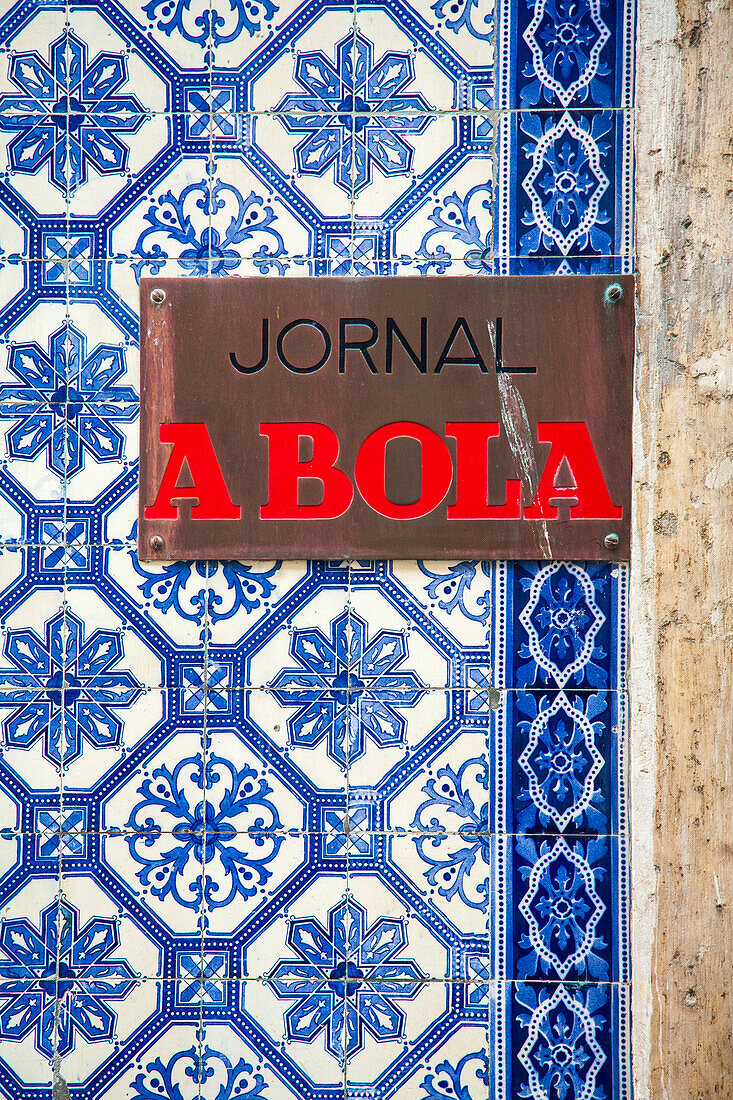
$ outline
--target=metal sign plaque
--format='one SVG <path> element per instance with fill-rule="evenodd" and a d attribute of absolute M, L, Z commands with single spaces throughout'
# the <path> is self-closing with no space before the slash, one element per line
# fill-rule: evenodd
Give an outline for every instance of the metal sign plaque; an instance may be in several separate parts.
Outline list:
<path fill-rule="evenodd" d="M 141 392 L 140 557 L 146 561 L 179 559 L 508 558 L 619 559 L 629 555 L 633 330 L 632 278 L 546 277 L 147 279 L 141 280 Z"/>

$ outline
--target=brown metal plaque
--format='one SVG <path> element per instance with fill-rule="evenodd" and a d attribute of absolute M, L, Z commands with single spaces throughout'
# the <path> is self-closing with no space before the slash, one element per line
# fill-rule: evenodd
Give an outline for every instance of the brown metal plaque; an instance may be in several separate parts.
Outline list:
<path fill-rule="evenodd" d="M 629 557 L 633 330 L 632 278 L 582 277 L 476 277 L 148 279 L 141 280 L 141 363 L 140 558 L 147 561 L 185 559 L 504 558 L 621 559 Z"/>

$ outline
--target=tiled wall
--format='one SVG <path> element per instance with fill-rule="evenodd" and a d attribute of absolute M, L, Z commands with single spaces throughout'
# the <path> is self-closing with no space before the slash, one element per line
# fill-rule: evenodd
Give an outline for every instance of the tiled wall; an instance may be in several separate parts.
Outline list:
<path fill-rule="evenodd" d="M 0 471 L 0 826 L 0 1097 L 17 1100 L 71 1097 L 81 1100 L 613 1100 L 630 1095 L 625 784 L 625 569 L 603 565 L 394 562 L 140 565 L 136 555 L 138 280 L 143 275 L 491 274 L 623 272 L 631 269 L 631 137 L 633 18 L 632 2 L 592 0 L 322 2 L 287 0 L 81 0 L 70 4 L 4 0 L 0 8 L 0 415 L 4 457 Z"/>

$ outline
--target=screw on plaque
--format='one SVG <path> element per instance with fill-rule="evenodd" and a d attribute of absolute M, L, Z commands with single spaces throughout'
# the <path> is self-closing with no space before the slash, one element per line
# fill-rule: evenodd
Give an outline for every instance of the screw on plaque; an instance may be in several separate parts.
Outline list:
<path fill-rule="evenodd" d="M 149 545 L 150 549 L 156 552 L 161 551 L 164 547 L 164 541 L 162 537 L 158 535 L 152 535 L 149 540 Z"/>
<path fill-rule="evenodd" d="M 605 536 L 604 540 L 604 544 L 607 549 L 612 550 L 616 549 L 619 545 L 620 540 L 618 534 L 614 533 L 610 533 Z"/>
<path fill-rule="evenodd" d="M 166 298 L 166 292 L 161 288 L 154 288 L 150 294 L 150 299 L 153 304 L 158 305 L 162 304 Z"/>
<path fill-rule="evenodd" d="M 606 287 L 604 294 L 604 303 L 611 305 L 616 305 L 623 299 L 624 293 L 623 287 L 618 283 L 612 283 Z"/>

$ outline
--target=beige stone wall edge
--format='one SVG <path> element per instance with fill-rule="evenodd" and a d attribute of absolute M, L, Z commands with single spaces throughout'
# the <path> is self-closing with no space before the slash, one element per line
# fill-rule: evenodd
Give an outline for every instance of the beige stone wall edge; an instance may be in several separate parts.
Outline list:
<path fill-rule="evenodd" d="M 630 795 L 632 846 L 633 1073 L 636 1100 L 712 1100 L 733 1097 L 733 463 L 733 8 L 730 2 L 640 1 L 637 31 L 636 140 L 637 362 L 634 439 L 635 505 L 630 604 Z"/>

